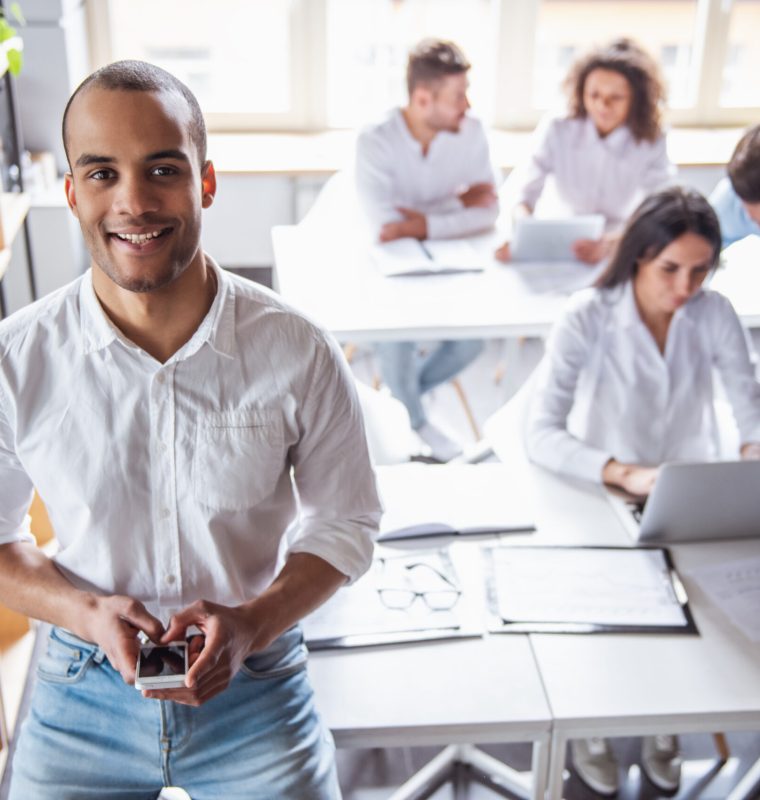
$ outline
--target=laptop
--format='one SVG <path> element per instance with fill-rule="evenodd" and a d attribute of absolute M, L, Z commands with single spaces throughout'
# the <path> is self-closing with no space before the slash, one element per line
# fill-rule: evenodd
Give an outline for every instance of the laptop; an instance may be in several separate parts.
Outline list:
<path fill-rule="evenodd" d="M 604 229 L 604 216 L 596 214 L 568 218 L 554 219 L 527 217 L 515 220 L 513 237 L 510 246 L 512 261 L 576 261 L 572 247 L 574 242 L 580 239 L 598 240 L 602 236 Z"/>
<path fill-rule="evenodd" d="M 669 463 L 662 466 L 653 490 L 643 503 L 612 489 L 608 490 L 608 497 L 624 525 L 635 541 L 641 544 L 657 544 L 755 537 L 760 537 L 760 461 L 726 461 L 722 462 Z"/>

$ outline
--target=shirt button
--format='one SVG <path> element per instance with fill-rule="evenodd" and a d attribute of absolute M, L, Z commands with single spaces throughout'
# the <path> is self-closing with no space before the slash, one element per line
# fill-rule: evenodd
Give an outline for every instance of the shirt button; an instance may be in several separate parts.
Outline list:
<path fill-rule="evenodd" d="M 163 519 L 167 519 L 170 515 L 170 511 L 165 508 L 160 510 L 160 518 Z"/>
<path fill-rule="evenodd" d="M 166 576 L 165 580 L 167 584 L 172 585 L 175 583 L 176 579 L 175 575 L 171 574 Z"/>
<path fill-rule="evenodd" d="M 165 381 L 165 377 L 163 373 L 159 373 L 158 375 L 157 373 L 156 379 L 159 384 L 163 384 Z"/>

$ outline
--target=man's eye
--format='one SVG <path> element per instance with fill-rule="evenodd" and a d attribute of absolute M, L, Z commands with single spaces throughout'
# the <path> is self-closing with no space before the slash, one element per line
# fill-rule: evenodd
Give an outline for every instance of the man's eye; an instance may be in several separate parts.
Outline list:
<path fill-rule="evenodd" d="M 101 169 L 94 172 L 90 175 L 90 179 L 98 181 L 101 181 L 112 177 L 112 173 L 111 170 L 105 169 Z"/>
<path fill-rule="evenodd" d="M 155 167 L 152 171 L 152 174 L 158 176 L 167 176 L 176 174 L 176 170 L 172 167 L 166 166 Z"/>

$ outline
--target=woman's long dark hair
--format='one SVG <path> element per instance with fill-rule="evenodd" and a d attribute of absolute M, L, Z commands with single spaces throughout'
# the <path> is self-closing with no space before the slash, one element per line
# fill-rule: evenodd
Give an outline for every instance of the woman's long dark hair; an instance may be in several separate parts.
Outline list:
<path fill-rule="evenodd" d="M 665 99 L 665 87 L 657 62 L 635 42 L 626 38 L 621 38 L 581 56 L 572 66 L 564 82 L 569 102 L 569 116 L 575 118 L 585 118 L 587 114 L 583 100 L 585 82 L 591 72 L 598 69 L 616 72 L 626 78 L 632 93 L 630 111 L 626 123 L 637 141 L 656 141 L 662 133 L 661 114 Z"/>
<path fill-rule="evenodd" d="M 712 268 L 717 268 L 721 245 L 721 233 L 717 216 L 708 202 L 698 191 L 684 187 L 671 187 L 648 196 L 634 212 L 628 221 L 621 238 L 607 268 L 597 281 L 596 286 L 600 288 L 611 288 L 627 282 L 635 275 L 639 263 L 656 257 L 665 247 L 684 234 L 691 232 L 702 237 L 713 247 Z"/>

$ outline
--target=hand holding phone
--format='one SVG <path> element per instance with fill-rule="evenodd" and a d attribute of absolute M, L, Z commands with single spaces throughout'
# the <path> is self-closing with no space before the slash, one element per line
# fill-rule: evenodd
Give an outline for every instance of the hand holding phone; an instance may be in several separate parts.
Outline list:
<path fill-rule="evenodd" d="M 188 646 L 186 641 L 173 641 L 163 645 L 157 645 L 151 642 L 141 645 L 137 661 L 135 683 L 135 689 L 142 690 L 178 688 L 184 687 L 186 675 L 188 670 Z"/>

